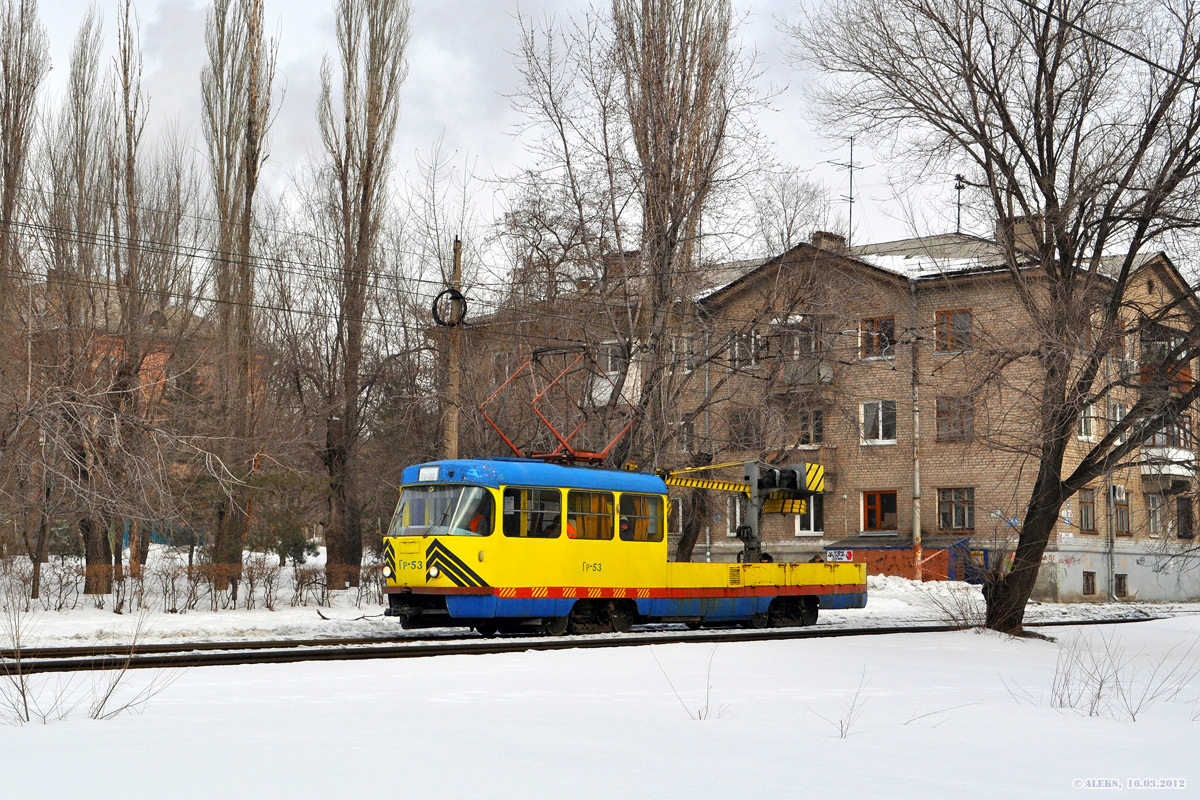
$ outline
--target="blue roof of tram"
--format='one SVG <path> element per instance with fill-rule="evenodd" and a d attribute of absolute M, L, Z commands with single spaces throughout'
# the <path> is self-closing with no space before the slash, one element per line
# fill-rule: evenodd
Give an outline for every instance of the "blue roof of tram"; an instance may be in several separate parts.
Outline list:
<path fill-rule="evenodd" d="M 466 459 L 435 461 L 407 467 L 403 472 L 402 481 L 405 485 L 424 483 L 456 483 L 476 484 L 497 488 L 502 485 L 520 485 L 666 494 L 667 490 L 664 480 L 655 475 L 636 472 L 565 466 L 532 459 L 499 459 Z M 432 481 L 419 481 L 421 467 L 438 467 L 438 478 Z"/>

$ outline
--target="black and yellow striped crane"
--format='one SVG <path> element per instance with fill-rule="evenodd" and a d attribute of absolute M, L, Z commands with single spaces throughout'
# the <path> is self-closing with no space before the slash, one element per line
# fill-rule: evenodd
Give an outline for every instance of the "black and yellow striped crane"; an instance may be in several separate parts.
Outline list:
<path fill-rule="evenodd" d="M 806 463 L 776 467 L 753 459 L 678 470 L 661 470 L 657 472 L 668 486 L 704 489 L 744 494 L 747 499 L 746 524 L 738 527 L 737 535 L 744 543 L 742 561 L 755 562 L 763 559 L 760 525 L 762 513 L 803 514 L 807 509 L 807 498 L 824 490 L 824 467 L 818 464 Z M 737 481 L 692 477 L 695 473 L 735 467 L 743 466 L 743 481 Z"/>

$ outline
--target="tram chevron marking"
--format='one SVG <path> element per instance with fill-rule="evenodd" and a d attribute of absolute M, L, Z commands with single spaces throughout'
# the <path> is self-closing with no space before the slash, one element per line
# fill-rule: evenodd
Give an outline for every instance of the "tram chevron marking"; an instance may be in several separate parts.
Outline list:
<path fill-rule="evenodd" d="M 397 575 L 395 557 L 391 542 L 388 542 L 384 550 L 384 558 L 385 564 L 390 570 L 390 574 L 394 576 Z"/>
<path fill-rule="evenodd" d="M 434 540 L 427 549 L 426 554 L 427 568 L 438 567 L 458 587 L 485 587 L 489 585 L 463 561 L 442 545 L 440 541 Z M 427 571 L 426 580 L 431 578 Z"/>

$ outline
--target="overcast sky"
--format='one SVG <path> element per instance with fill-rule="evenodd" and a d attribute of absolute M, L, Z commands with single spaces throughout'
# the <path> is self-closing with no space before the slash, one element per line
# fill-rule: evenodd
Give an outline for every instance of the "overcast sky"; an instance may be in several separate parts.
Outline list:
<path fill-rule="evenodd" d="M 535 18 L 581 12 L 585 0 L 413 0 L 412 36 L 408 56 L 411 71 L 404 87 L 396 156 L 401 171 L 413 169 L 417 153 L 428 154 L 434 141 L 443 135 L 445 153 L 470 154 L 477 174 L 486 177 L 511 173 L 526 162 L 522 143 L 512 135 L 517 118 L 507 97 L 520 85 L 513 55 L 520 39 L 516 13 Z M 270 137 L 271 158 L 264 176 L 270 185 L 282 186 L 317 146 L 315 116 L 321 58 L 335 51 L 332 0 L 266 0 L 267 30 L 279 39 L 278 73 L 286 92 Z M 829 163 L 849 160 L 848 141 L 816 130 L 806 116 L 799 86 L 805 78 L 787 63 L 787 37 L 778 30 L 777 18 L 795 19 L 800 12 L 796 0 L 734 0 L 735 11 L 746 18 L 740 31 L 745 45 L 758 51 L 763 71 L 763 88 L 786 89 L 758 122 L 776 145 L 779 157 L 823 181 L 836 198 L 848 194 L 848 173 Z M 158 135 L 174 123 L 201 149 L 204 143 L 199 127 L 199 75 L 205 60 L 203 34 L 207 3 L 203 0 L 142 0 L 136 4 L 141 22 L 145 90 L 149 97 L 148 134 Z M 886 166 L 860 147 L 854 157 L 866 168 L 855 173 L 855 242 L 882 241 L 909 235 L 909 228 L 888 184 Z M 42 0 L 41 15 L 49 30 L 53 68 L 44 96 L 51 102 L 61 94 L 72 39 L 89 4 L 88 0 Z M 104 17 L 106 42 L 113 46 L 118 0 L 97 3 Z M 944 207 L 933 211 L 954 224 L 949 190 Z M 839 201 L 837 212 L 844 216 L 846 205 Z"/>

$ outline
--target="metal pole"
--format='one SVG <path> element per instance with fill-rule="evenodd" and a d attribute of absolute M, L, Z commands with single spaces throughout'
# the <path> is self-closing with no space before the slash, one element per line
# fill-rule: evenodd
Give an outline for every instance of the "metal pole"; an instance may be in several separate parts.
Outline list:
<path fill-rule="evenodd" d="M 923 564 L 920 464 L 919 362 L 918 356 L 920 340 L 914 331 L 912 345 L 912 364 L 911 377 L 913 440 L 913 496 L 912 500 L 914 579 L 918 581 L 923 580 Z M 910 279 L 909 284 L 914 321 L 916 316 L 916 290 L 915 281 Z"/>
<path fill-rule="evenodd" d="M 460 390 L 460 351 L 461 343 L 459 325 L 455 324 L 450 327 L 447 365 L 448 379 L 448 403 L 445 426 L 444 457 L 448 459 L 458 459 Z M 456 236 L 454 242 L 454 262 L 451 288 L 461 292 L 461 240 Z M 459 320 L 461 316 L 460 309 L 456 307 L 452 311 L 451 319 Z M 459 305 L 456 299 L 455 306 Z"/>

